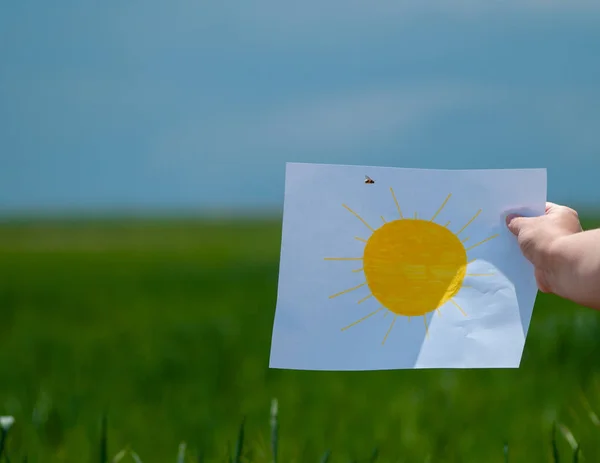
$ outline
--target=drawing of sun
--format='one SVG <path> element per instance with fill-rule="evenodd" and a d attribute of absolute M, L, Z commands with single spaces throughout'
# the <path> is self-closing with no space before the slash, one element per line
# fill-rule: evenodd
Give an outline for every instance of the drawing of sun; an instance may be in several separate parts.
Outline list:
<path fill-rule="evenodd" d="M 363 257 L 329 257 L 324 259 L 331 261 L 362 261 L 362 267 L 352 272 L 364 272 L 365 282 L 357 286 L 332 295 L 330 299 L 338 297 L 367 286 L 371 293 L 357 302 L 361 304 L 369 299 L 374 298 L 381 305 L 378 309 L 342 329 L 344 331 L 383 311 L 385 317 L 391 312 L 394 316 L 382 342 L 384 344 L 394 325 L 398 316 L 413 317 L 422 315 L 428 337 L 427 314 L 434 311 L 441 315 L 440 309 L 449 302 L 465 316 L 468 316 L 453 298 L 461 289 L 468 286 L 463 284 L 465 277 L 489 276 L 494 274 L 485 274 L 467 273 L 467 266 L 475 260 L 469 260 L 467 252 L 499 235 L 494 235 L 466 248 L 464 244 L 469 238 L 460 239 L 459 235 L 481 214 L 481 209 L 461 228 L 455 233 L 449 229 L 450 221 L 443 225 L 439 224 L 435 220 L 451 198 L 449 194 L 432 218 L 427 220 L 418 218 L 416 213 L 411 217 L 404 217 L 393 189 L 389 188 L 400 218 L 387 222 L 382 215 L 383 225 L 376 230 L 347 205 L 343 205 L 348 211 L 356 216 L 371 232 L 371 236 L 367 239 L 356 237 L 358 241 L 365 242 Z"/>

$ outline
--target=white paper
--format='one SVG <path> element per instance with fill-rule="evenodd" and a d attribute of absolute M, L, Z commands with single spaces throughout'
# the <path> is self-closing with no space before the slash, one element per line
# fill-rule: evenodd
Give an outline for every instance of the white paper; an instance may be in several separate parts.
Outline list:
<path fill-rule="evenodd" d="M 516 212 L 528 217 L 544 214 L 546 198 L 546 169 L 491 170 L 435 170 L 289 163 L 286 169 L 285 199 L 278 297 L 273 329 L 270 368 L 306 370 L 375 370 L 425 368 L 515 368 L 519 366 L 537 292 L 533 268 L 520 252 L 516 239 L 507 229 L 504 219 L 508 213 Z M 365 175 L 374 180 L 373 184 L 365 183 Z M 358 260 L 326 260 L 351 257 Z"/>

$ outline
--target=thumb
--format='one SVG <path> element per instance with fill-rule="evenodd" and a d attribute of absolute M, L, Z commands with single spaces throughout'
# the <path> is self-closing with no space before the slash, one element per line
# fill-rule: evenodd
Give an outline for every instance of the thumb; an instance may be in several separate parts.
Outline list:
<path fill-rule="evenodd" d="M 534 219 L 533 217 L 524 217 L 517 214 L 509 214 L 506 218 L 506 223 L 509 230 L 516 236 L 518 236 L 524 226 L 526 226 L 527 222 Z"/>

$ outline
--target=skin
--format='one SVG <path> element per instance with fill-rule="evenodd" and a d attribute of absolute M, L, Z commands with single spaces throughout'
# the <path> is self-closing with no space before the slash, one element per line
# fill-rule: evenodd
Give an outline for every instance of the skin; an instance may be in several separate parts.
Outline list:
<path fill-rule="evenodd" d="M 534 265 L 538 287 L 542 292 L 555 294 L 581 305 L 600 310 L 600 229 L 583 231 L 576 211 L 568 207 L 547 202 L 545 215 L 538 217 L 524 217 L 509 215 L 506 220 L 509 230 L 516 236 L 523 255 Z"/>

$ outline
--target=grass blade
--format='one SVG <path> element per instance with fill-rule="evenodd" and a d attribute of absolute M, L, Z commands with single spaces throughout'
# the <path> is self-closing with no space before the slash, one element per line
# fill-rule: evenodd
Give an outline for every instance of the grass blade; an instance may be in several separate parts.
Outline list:
<path fill-rule="evenodd" d="M 591 421 L 596 427 L 600 427 L 600 419 L 591 406 L 585 395 L 582 392 L 581 397 L 581 398 L 583 405 L 586 410 L 588 416 Z"/>
<path fill-rule="evenodd" d="M 9 431 L 13 425 L 15 421 L 14 416 L 0 416 L 0 459 L 3 455 L 8 463 L 9 459 L 7 452 L 6 447 L 7 436 Z"/>
<path fill-rule="evenodd" d="M 559 455 L 556 438 L 556 422 L 553 423 L 551 441 L 554 463 L 559 463 L 560 460 Z"/>
<path fill-rule="evenodd" d="M 271 442 L 272 462 L 277 463 L 278 459 L 278 432 L 279 428 L 278 417 L 278 403 L 277 399 L 273 399 L 271 405 L 270 425 L 271 431 Z"/>
<path fill-rule="evenodd" d="M 573 456 L 573 463 L 578 463 L 579 461 L 580 447 L 579 445 L 575 448 Z"/>
<path fill-rule="evenodd" d="M 320 461 L 320 463 L 328 463 L 329 459 L 330 459 L 331 451 L 329 450 L 327 450 L 322 457 Z"/>
<path fill-rule="evenodd" d="M 135 463 L 142 463 L 142 461 L 138 454 L 132 450 L 130 450 L 130 454 Z"/>
<path fill-rule="evenodd" d="M 507 463 L 509 462 L 509 447 L 507 442 L 505 442 L 503 451 L 504 455 L 504 462 Z"/>
<path fill-rule="evenodd" d="M 369 460 L 369 463 L 375 463 L 377 460 L 379 456 L 379 452 L 378 448 L 375 448 Z"/>
<path fill-rule="evenodd" d="M 233 459 L 233 463 L 241 463 L 241 458 L 243 449 L 244 437 L 244 431 L 245 419 L 243 419 L 240 428 L 236 445 Z"/>
<path fill-rule="evenodd" d="M 567 426 L 563 424 L 559 424 L 559 428 L 562 434 L 565 439 L 569 444 L 574 451 L 578 446 L 578 444 L 573 434 Z"/>
<path fill-rule="evenodd" d="M 112 460 L 112 463 L 119 463 L 127 454 L 127 449 L 123 449 L 114 456 Z"/>
<path fill-rule="evenodd" d="M 99 450 L 100 454 L 100 463 L 108 463 L 107 440 L 107 417 L 105 413 L 102 417 L 101 427 L 100 446 Z"/>
<path fill-rule="evenodd" d="M 0 428 L 0 459 L 5 454 L 4 449 L 5 451 L 5 447 L 7 432 L 4 428 Z"/>
<path fill-rule="evenodd" d="M 177 459 L 177 463 L 185 463 L 186 448 L 186 444 L 187 443 L 183 442 L 181 444 L 180 442 Z"/>

